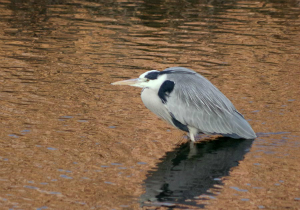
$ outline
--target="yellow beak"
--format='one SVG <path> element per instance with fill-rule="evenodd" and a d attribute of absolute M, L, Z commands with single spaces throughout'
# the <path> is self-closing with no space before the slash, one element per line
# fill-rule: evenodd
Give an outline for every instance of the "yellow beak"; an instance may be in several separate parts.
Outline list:
<path fill-rule="evenodd" d="M 144 81 L 144 80 L 140 78 L 135 78 L 137 79 L 132 79 L 120 81 L 118 81 L 110 84 L 115 85 L 126 85 L 140 87 L 140 83 L 143 83 Z"/>

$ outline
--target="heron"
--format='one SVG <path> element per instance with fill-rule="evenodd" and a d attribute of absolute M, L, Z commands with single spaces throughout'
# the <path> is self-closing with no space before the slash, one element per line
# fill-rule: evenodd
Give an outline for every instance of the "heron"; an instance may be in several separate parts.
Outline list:
<path fill-rule="evenodd" d="M 239 113 L 230 100 L 216 87 L 207 79 L 193 70 L 183 67 L 171 67 L 162 71 L 154 70 L 147 71 L 139 76 L 139 78 L 120 81 L 112 83 L 112 85 L 126 85 L 143 88 L 141 94 L 141 98 L 144 104 L 148 109 L 171 125 L 188 133 L 191 141 L 194 142 L 198 134 L 219 135 L 236 139 L 255 139 L 256 135 L 251 126 L 240 112 Z"/>

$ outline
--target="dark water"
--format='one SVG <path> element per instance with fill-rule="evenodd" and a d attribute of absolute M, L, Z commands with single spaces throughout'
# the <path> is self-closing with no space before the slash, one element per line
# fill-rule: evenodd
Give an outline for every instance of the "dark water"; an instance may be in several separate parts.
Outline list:
<path fill-rule="evenodd" d="M 222 185 L 222 178 L 228 176 L 231 168 L 237 166 L 239 161 L 243 160 L 244 156 L 249 150 L 253 141 L 254 140 L 239 140 L 221 137 L 212 141 L 202 142 L 191 146 L 190 143 L 186 143 L 177 147 L 174 151 L 167 152 L 165 156 L 153 171 L 149 172 L 145 181 L 146 192 L 141 197 L 142 205 L 153 205 L 162 206 L 166 205 L 173 206 L 180 204 L 195 206 L 203 208 L 205 205 L 198 205 L 194 198 L 199 199 L 199 195 L 207 195 L 214 199 L 215 199 L 216 192 L 209 192 L 209 189 L 214 188 L 218 185 Z"/>
<path fill-rule="evenodd" d="M 300 4 L 298 0 L 276 1 L 126 1 L 108 0 L 104 1 L 42 0 L 0 0 L 0 127 L 0 207 L 8 209 L 118 209 L 179 208 L 235 209 L 284 208 L 299 209 L 299 160 L 300 88 Z M 129 87 L 116 87 L 109 84 L 124 78 L 135 78 L 149 69 L 162 70 L 173 65 L 191 68 L 205 76 L 224 93 L 247 119 L 259 137 L 253 141 L 239 141 L 205 137 L 192 149 L 186 144 L 185 134 L 172 128 L 157 118 L 145 108 L 140 99 L 140 90 Z"/>

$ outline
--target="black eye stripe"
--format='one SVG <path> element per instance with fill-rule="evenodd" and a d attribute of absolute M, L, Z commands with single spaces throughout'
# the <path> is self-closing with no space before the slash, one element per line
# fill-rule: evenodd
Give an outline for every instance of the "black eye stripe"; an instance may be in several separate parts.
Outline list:
<path fill-rule="evenodd" d="M 160 72 L 149 72 L 149 73 L 145 75 L 145 78 L 152 80 L 158 79 L 157 78 Z"/>
<path fill-rule="evenodd" d="M 154 80 L 157 79 L 159 75 L 170 74 L 196 74 L 193 72 L 177 71 L 175 71 L 171 69 L 170 70 L 158 71 L 149 72 L 149 73 L 145 75 L 145 79 L 146 78 L 150 80 Z"/>

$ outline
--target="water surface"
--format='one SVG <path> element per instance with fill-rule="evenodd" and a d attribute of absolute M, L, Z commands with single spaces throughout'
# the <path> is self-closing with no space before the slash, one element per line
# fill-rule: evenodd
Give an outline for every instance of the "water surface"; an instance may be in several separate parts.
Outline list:
<path fill-rule="evenodd" d="M 0 207 L 14 209 L 113 209 L 170 208 L 157 203 L 151 207 L 153 201 L 170 203 L 177 208 L 242 209 L 246 206 L 252 209 L 262 208 L 293 209 L 300 208 L 299 197 L 299 115 L 300 105 L 299 101 L 300 15 L 299 1 L 120 1 L 116 0 L 102 1 L 45 0 L 37 1 L 1 0 L 0 5 L 0 129 Z M 223 92 L 246 118 L 258 134 L 247 152 L 241 146 L 244 142 L 232 142 L 225 146 L 213 137 L 204 137 L 196 148 L 201 148 L 194 153 L 175 153 L 185 146 L 186 138 L 185 133 L 170 127 L 145 108 L 140 99 L 140 90 L 130 87 L 116 87 L 109 84 L 124 78 L 135 78 L 147 70 L 156 69 L 161 70 L 173 66 L 182 66 L 191 68 L 205 76 Z M 169 182 L 171 173 L 165 169 L 171 166 L 178 155 L 180 160 L 179 166 L 186 166 L 190 170 L 194 165 L 200 178 L 193 186 L 194 177 L 182 174 L 186 170 L 180 168 L 178 172 L 182 185 L 165 188 L 176 193 L 176 199 L 152 200 L 158 195 L 148 192 L 156 189 L 156 184 L 150 190 L 147 184 L 157 180 L 157 187 Z M 221 172 L 208 170 L 204 177 L 200 169 L 207 165 L 201 163 L 206 158 L 211 163 L 225 163 Z M 140 207 L 144 194 L 149 201 L 145 207 Z M 178 187 L 186 190 L 191 195 L 177 193 Z M 216 153 L 204 148 L 214 144 Z M 210 181 L 206 186 L 201 184 L 207 176 Z M 218 160 L 219 153 L 228 155 Z"/>

